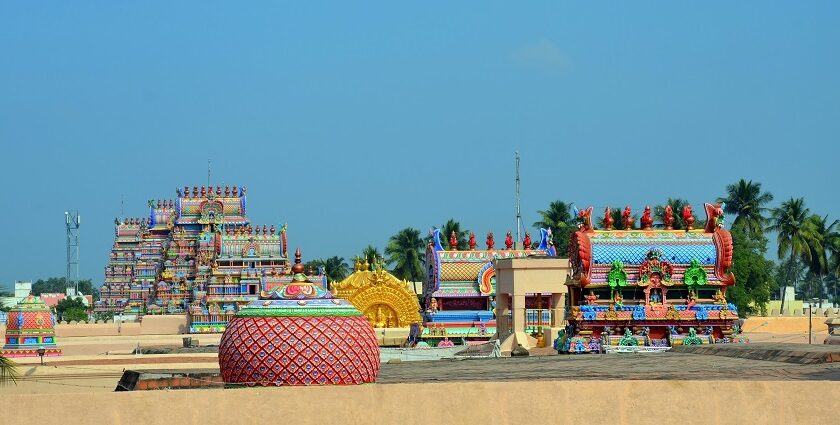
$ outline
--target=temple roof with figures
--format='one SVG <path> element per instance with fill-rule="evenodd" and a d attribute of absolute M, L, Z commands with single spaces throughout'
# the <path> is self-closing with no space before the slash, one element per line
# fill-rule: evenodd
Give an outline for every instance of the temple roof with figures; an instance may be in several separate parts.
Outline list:
<path fill-rule="evenodd" d="M 649 273 L 660 273 L 666 285 L 685 284 L 687 274 L 693 283 L 715 286 L 734 284 L 734 277 L 730 271 L 732 263 L 732 236 L 723 226 L 723 213 L 721 207 L 706 203 L 707 222 L 702 229 L 672 229 L 673 217 L 669 211 L 665 218 L 664 229 L 653 229 L 649 206 L 642 218 L 642 229 L 633 229 L 632 220 L 628 220 L 621 229 L 596 230 L 592 225 L 591 216 L 592 208 L 578 212 L 579 229 L 572 237 L 569 249 L 570 261 L 573 269 L 574 285 L 598 287 L 608 285 L 612 276 L 624 283 L 644 285 Z M 684 213 L 685 219 L 693 223 L 694 219 L 689 206 Z M 611 227 L 610 211 L 606 210 L 604 221 Z M 623 217 L 630 217 L 628 207 Z"/>
<path fill-rule="evenodd" d="M 208 224 L 212 223 L 222 225 L 248 225 L 246 210 L 246 188 L 233 186 L 232 190 L 227 186 L 223 189 L 219 186 L 203 186 L 201 187 L 193 187 L 191 192 L 187 186 L 183 191 L 176 189 L 178 197 L 175 204 L 175 209 L 177 216 L 176 223 L 181 225 L 188 224 Z"/>
<path fill-rule="evenodd" d="M 428 273 L 425 291 L 429 297 L 473 297 L 488 296 L 495 293 L 495 271 L 492 260 L 508 258 L 523 258 L 535 256 L 552 256 L 557 254 L 551 240 L 550 232 L 544 228 L 540 230 L 541 238 L 536 248 L 515 249 L 511 234 L 508 232 L 503 248 L 496 249 L 493 233 L 488 233 L 485 243 L 486 249 L 476 250 L 475 234 L 470 234 L 469 249 L 464 251 L 444 249 L 441 243 L 440 229 L 435 229 L 432 233 L 432 239 L 427 247 L 426 253 Z M 530 234 L 526 234 L 523 246 L 531 245 Z"/>

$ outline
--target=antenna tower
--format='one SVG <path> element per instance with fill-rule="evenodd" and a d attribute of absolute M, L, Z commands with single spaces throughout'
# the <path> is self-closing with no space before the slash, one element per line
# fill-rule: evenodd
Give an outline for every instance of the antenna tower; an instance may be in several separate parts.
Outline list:
<path fill-rule="evenodd" d="M 78 210 L 70 210 L 65 211 L 66 241 L 67 256 L 66 261 L 66 285 L 70 286 L 72 281 L 75 285 L 75 295 L 78 295 L 79 267 L 79 240 L 80 216 Z"/>
<path fill-rule="evenodd" d="M 522 229 L 522 223 L 520 203 L 520 175 L 519 171 L 520 167 L 520 160 L 519 153 L 517 150 L 515 153 L 515 186 L 516 208 L 516 233 L 515 246 L 517 249 L 521 249 L 521 242 L 522 240 L 521 236 L 520 229 Z"/>

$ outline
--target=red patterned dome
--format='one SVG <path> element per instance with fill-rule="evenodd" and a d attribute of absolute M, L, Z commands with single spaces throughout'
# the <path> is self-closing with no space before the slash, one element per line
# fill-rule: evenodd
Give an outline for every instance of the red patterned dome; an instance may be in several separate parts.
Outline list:
<path fill-rule="evenodd" d="M 228 324 L 220 342 L 219 353 L 220 370 L 225 383 L 253 386 L 306 385 L 340 385 L 374 383 L 380 368 L 380 359 L 378 343 L 371 326 L 362 313 L 346 300 L 333 298 L 330 293 L 317 283 L 309 282 L 300 271 L 300 254 L 298 250 L 295 262 L 295 275 L 291 283 L 274 289 L 271 293 L 262 293 L 263 300 L 255 301 L 240 310 Z"/>
<path fill-rule="evenodd" d="M 263 301 L 258 301 L 240 311 L 229 323 L 222 337 L 219 352 L 219 363 L 224 382 L 234 384 L 271 386 L 276 385 L 340 385 L 374 383 L 380 368 L 379 348 L 373 330 L 367 320 L 345 300 L 334 299 L 308 300 L 303 307 L 293 300 L 274 300 L 263 306 Z"/>

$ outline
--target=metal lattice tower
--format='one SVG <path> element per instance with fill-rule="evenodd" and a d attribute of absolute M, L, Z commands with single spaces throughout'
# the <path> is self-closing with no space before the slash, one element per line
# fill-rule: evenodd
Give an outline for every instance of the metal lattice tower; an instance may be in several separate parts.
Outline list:
<path fill-rule="evenodd" d="M 522 223 L 520 201 L 520 175 L 519 171 L 520 167 L 520 159 L 519 152 L 515 151 L 515 186 L 516 208 L 516 232 L 515 249 L 522 249 L 521 245 L 521 234 L 520 232 L 523 227 Z M 526 249 L 529 247 L 523 247 Z"/>
<path fill-rule="evenodd" d="M 66 267 L 66 284 L 69 286 L 71 282 L 75 282 L 75 294 L 78 295 L 79 265 L 79 239 L 80 217 L 78 210 L 69 210 L 65 212 L 66 236 L 66 246 L 67 250 Z"/>

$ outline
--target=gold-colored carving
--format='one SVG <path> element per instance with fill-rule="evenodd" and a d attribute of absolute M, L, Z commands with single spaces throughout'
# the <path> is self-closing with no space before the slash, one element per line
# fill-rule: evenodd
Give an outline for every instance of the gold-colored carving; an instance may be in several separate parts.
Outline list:
<path fill-rule="evenodd" d="M 616 309 L 615 311 L 615 306 L 611 303 L 608 308 L 608 310 L 605 315 L 606 320 L 616 320 L 618 319 Z"/>
<path fill-rule="evenodd" d="M 363 266 L 342 281 L 333 284 L 333 292 L 336 296 L 346 299 L 365 315 L 372 326 L 379 328 L 400 327 L 408 327 L 413 323 L 421 323 L 420 306 L 416 295 L 409 287 L 407 282 L 398 279 L 380 267 L 373 271 L 367 270 Z"/>
<path fill-rule="evenodd" d="M 677 312 L 675 308 L 673 305 L 669 305 L 665 317 L 666 320 L 680 320 L 680 316 L 678 310 Z"/>

